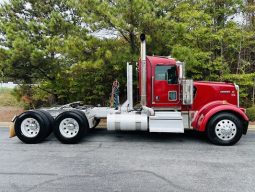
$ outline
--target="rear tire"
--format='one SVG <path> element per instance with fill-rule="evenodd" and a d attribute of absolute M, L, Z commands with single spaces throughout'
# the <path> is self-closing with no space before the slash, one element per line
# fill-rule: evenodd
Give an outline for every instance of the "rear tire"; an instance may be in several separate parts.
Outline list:
<path fill-rule="evenodd" d="M 50 128 L 50 124 L 45 114 L 39 111 L 26 111 L 17 117 L 16 122 L 15 120 L 14 126 L 15 132 L 18 138 L 23 142 L 29 144 L 35 144 L 40 142 L 45 139 L 48 133 Z"/>
<path fill-rule="evenodd" d="M 232 145 L 236 144 L 240 139 L 242 135 L 243 131 L 242 123 L 240 119 L 238 117 L 231 113 L 223 112 L 225 113 L 220 113 L 213 116 L 207 125 L 206 134 L 210 142 L 217 145 L 221 145 L 225 146 Z"/>
<path fill-rule="evenodd" d="M 86 116 L 85 113 L 79 110 L 73 110 L 71 111 L 77 114 L 83 119 L 83 123 L 85 124 L 87 128 L 85 130 L 85 134 L 89 132 L 90 128 L 89 129 L 89 124 Z"/>
<path fill-rule="evenodd" d="M 78 143 L 88 131 L 89 127 L 85 114 L 81 114 L 84 113 L 79 111 L 73 110 L 75 111 L 66 111 L 58 115 L 54 122 L 54 126 L 53 131 L 57 139 L 62 143 L 67 144 L 71 144 Z"/>
<path fill-rule="evenodd" d="M 47 118 L 49 122 L 50 126 L 49 124 L 48 134 L 47 132 L 45 139 L 46 138 L 53 132 L 54 120 L 53 116 L 50 116 L 52 115 L 48 112 L 44 110 L 36 110 L 42 112 L 43 114 L 44 112 L 44 114 Z"/>

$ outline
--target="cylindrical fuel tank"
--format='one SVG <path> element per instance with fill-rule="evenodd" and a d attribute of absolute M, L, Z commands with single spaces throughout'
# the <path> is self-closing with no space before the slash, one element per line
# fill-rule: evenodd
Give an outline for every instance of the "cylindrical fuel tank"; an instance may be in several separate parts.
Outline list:
<path fill-rule="evenodd" d="M 125 114 L 108 114 L 107 117 L 107 129 L 110 130 L 114 130 L 133 131 L 139 131 L 137 130 L 146 131 L 148 130 L 148 116 L 145 114 L 127 113 L 123 113 Z"/>

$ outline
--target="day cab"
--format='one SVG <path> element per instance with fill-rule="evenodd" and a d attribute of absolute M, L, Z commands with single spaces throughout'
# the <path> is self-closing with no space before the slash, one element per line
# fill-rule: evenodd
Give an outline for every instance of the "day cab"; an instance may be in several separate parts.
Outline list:
<path fill-rule="evenodd" d="M 244 108 L 240 108 L 239 103 L 239 86 L 233 83 L 225 82 L 193 81 L 186 79 L 184 75 L 184 63 L 179 62 L 172 58 L 156 56 L 146 56 L 146 99 L 147 97 L 146 106 L 154 109 L 157 114 L 157 112 L 172 111 L 177 111 L 181 113 L 185 130 L 186 129 L 193 129 L 201 132 L 205 132 L 211 142 L 223 145 L 231 145 L 237 142 L 241 138 L 242 134 L 246 134 L 249 121 Z M 139 73 L 139 87 L 142 86 L 141 73 Z M 139 64 L 139 72 L 141 71 L 142 63 L 140 59 Z"/>

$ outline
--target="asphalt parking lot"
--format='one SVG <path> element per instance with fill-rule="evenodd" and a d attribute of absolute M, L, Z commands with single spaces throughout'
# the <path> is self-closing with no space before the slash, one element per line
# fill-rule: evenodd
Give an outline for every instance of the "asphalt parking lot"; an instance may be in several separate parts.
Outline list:
<path fill-rule="evenodd" d="M 184 134 L 154 134 L 142 132 L 108 132 L 104 129 L 98 129 L 85 138 L 80 144 L 74 145 L 67 145 L 61 144 L 51 135 L 44 143 L 33 145 L 22 144 L 16 137 L 11 139 L 8 138 L 8 129 L 0 128 L 0 191 L 29 192 L 52 191 L 56 192 L 73 191 L 107 191 L 112 192 L 125 191 L 129 192 L 134 191 L 140 192 L 171 191 L 243 191 L 241 192 L 249 191 L 253 192 L 255 188 L 255 131 L 249 131 L 247 135 L 243 137 L 239 143 L 234 146 L 228 147 L 216 146 L 208 143 L 204 137 L 193 132 L 188 132 Z"/>

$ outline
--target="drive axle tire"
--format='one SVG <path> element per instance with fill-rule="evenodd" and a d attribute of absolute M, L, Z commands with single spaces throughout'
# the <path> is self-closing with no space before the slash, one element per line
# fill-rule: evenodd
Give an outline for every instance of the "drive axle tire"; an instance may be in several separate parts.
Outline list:
<path fill-rule="evenodd" d="M 85 113 L 79 110 L 73 110 L 71 111 L 77 114 L 83 119 L 83 122 L 86 126 L 85 133 L 86 135 L 89 131 L 90 130 L 88 121 L 86 116 Z"/>
<path fill-rule="evenodd" d="M 43 114 L 44 112 L 44 114 L 47 118 L 49 122 L 50 125 L 49 126 L 48 133 L 46 134 L 46 138 L 53 132 L 54 120 L 53 116 L 48 112 L 44 110 L 36 110 L 42 112 Z"/>
<path fill-rule="evenodd" d="M 18 138 L 23 142 L 29 144 L 35 144 L 40 142 L 46 138 L 50 128 L 50 123 L 47 118 L 45 114 L 40 111 L 26 111 L 17 117 L 16 122 L 15 120 L 14 126 L 15 132 Z"/>
<path fill-rule="evenodd" d="M 66 111 L 58 115 L 54 122 L 54 126 L 53 131 L 57 139 L 61 142 L 65 144 L 71 144 L 78 143 L 88 131 L 89 127 L 87 119 L 85 115 L 81 112 L 77 110 L 72 110 L 74 111 Z"/>
<path fill-rule="evenodd" d="M 233 145 L 239 141 L 242 135 L 243 131 L 242 123 L 240 119 L 238 117 L 231 113 L 223 112 L 225 113 L 220 113 L 213 116 L 207 125 L 206 134 L 209 140 L 210 141 L 214 144 L 219 145 L 225 145 L 225 146 L 229 145 Z"/>

